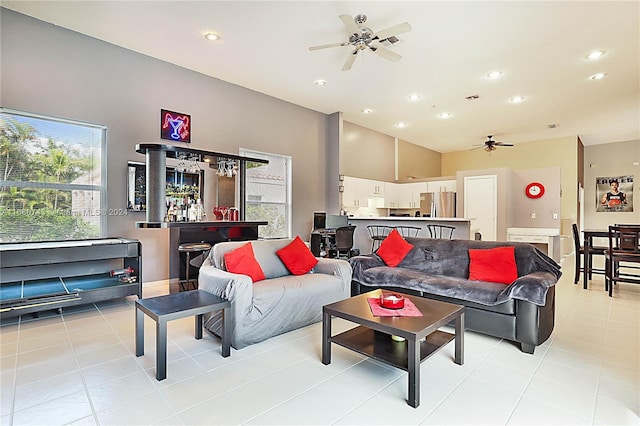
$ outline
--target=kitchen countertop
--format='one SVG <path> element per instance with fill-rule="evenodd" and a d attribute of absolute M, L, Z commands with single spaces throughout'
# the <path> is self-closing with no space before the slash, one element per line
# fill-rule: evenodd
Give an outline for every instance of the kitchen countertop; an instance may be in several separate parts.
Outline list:
<path fill-rule="evenodd" d="M 433 221 L 442 222 L 446 221 L 453 222 L 467 222 L 471 220 L 468 218 L 457 218 L 435 217 L 410 217 L 396 216 L 384 217 L 348 216 L 349 220 L 374 220 L 397 221 L 414 221 L 418 222 L 427 221 Z"/>
<path fill-rule="evenodd" d="M 157 229 L 160 228 L 190 228 L 213 227 L 223 227 L 227 228 L 232 227 L 245 227 L 252 226 L 267 225 L 268 221 L 200 221 L 172 222 L 152 222 L 140 221 L 135 224 L 137 228 Z"/>

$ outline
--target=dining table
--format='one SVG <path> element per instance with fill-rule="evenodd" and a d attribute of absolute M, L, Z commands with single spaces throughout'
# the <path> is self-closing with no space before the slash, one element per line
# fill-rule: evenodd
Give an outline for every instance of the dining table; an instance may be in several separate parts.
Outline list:
<path fill-rule="evenodd" d="M 591 262 L 591 258 L 588 254 L 590 250 L 593 246 L 593 238 L 609 238 L 609 233 L 608 229 L 586 229 L 582 231 L 583 235 L 584 261 L 583 259 L 584 269 L 584 275 L 583 288 L 586 289 L 588 288 L 588 283 L 590 274 L 592 267 Z"/>

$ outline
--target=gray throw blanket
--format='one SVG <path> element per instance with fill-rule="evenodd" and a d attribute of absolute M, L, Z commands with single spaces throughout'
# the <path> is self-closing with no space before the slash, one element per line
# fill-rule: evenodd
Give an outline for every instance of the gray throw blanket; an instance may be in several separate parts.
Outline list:
<path fill-rule="evenodd" d="M 496 305 L 512 299 L 524 300 L 544 307 L 547 289 L 556 284 L 561 275 L 560 266 L 534 246 L 526 243 L 494 242 L 467 240 L 454 240 L 419 238 L 406 238 L 414 247 L 396 268 L 388 267 L 380 257 L 375 254 L 352 257 L 350 261 L 353 271 L 353 280 L 361 284 L 374 287 L 398 287 L 478 303 L 484 305 Z M 514 245 L 518 277 L 511 285 L 489 282 L 468 280 L 469 272 L 468 249 L 487 249 Z"/>

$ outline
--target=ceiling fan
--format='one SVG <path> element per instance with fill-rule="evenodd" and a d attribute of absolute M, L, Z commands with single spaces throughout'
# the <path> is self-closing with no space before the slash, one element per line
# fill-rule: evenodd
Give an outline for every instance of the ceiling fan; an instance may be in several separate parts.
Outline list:
<path fill-rule="evenodd" d="M 498 146 L 515 146 L 512 144 L 507 144 L 499 141 L 495 141 L 492 139 L 494 135 L 488 135 L 486 140 L 483 145 L 478 145 L 478 147 L 484 147 L 485 152 L 491 152 L 496 150 Z"/>
<path fill-rule="evenodd" d="M 350 70 L 358 54 L 364 50 L 369 49 L 380 56 L 388 60 L 395 62 L 401 59 L 400 55 L 384 47 L 381 43 L 387 42 L 393 44 L 399 41 L 397 35 L 411 31 L 412 27 L 408 22 L 402 23 L 377 32 L 375 32 L 363 24 L 367 21 L 367 16 L 363 14 L 357 14 L 354 19 L 351 15 L 340 15 L 339 17 L 346 27 L 349 33 L 349 37 L 347 41 L 340 43 L 335 43 L 309 47 L 310 51 L 333 47 L 351 46 L 355 49 L 349 55 L 342 69 L 344 71 Z"/>

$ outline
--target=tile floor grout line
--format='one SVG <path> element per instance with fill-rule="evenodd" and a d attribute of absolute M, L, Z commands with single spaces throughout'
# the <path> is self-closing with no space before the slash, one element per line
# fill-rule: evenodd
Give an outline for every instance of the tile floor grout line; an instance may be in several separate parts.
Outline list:
<path fill-rule="evenodd" d="M 65 328 L 65 332 L 68 341 L 74 354 L 74 358 L 82 381 L 84 390 L 91 409 L 92 416 L 94 420 L 96 425 L 100 425 L 96 410 L 87 384 L 84 372 L 80 365 L 77 351 L 71 339 L 64 315 L 64 311 L 61 311 L 62 321 Z M 94 308 L 97 309 L 97 306 L 93 303 Z M 80 419 L 76 419 L 76 421 Z"/>

